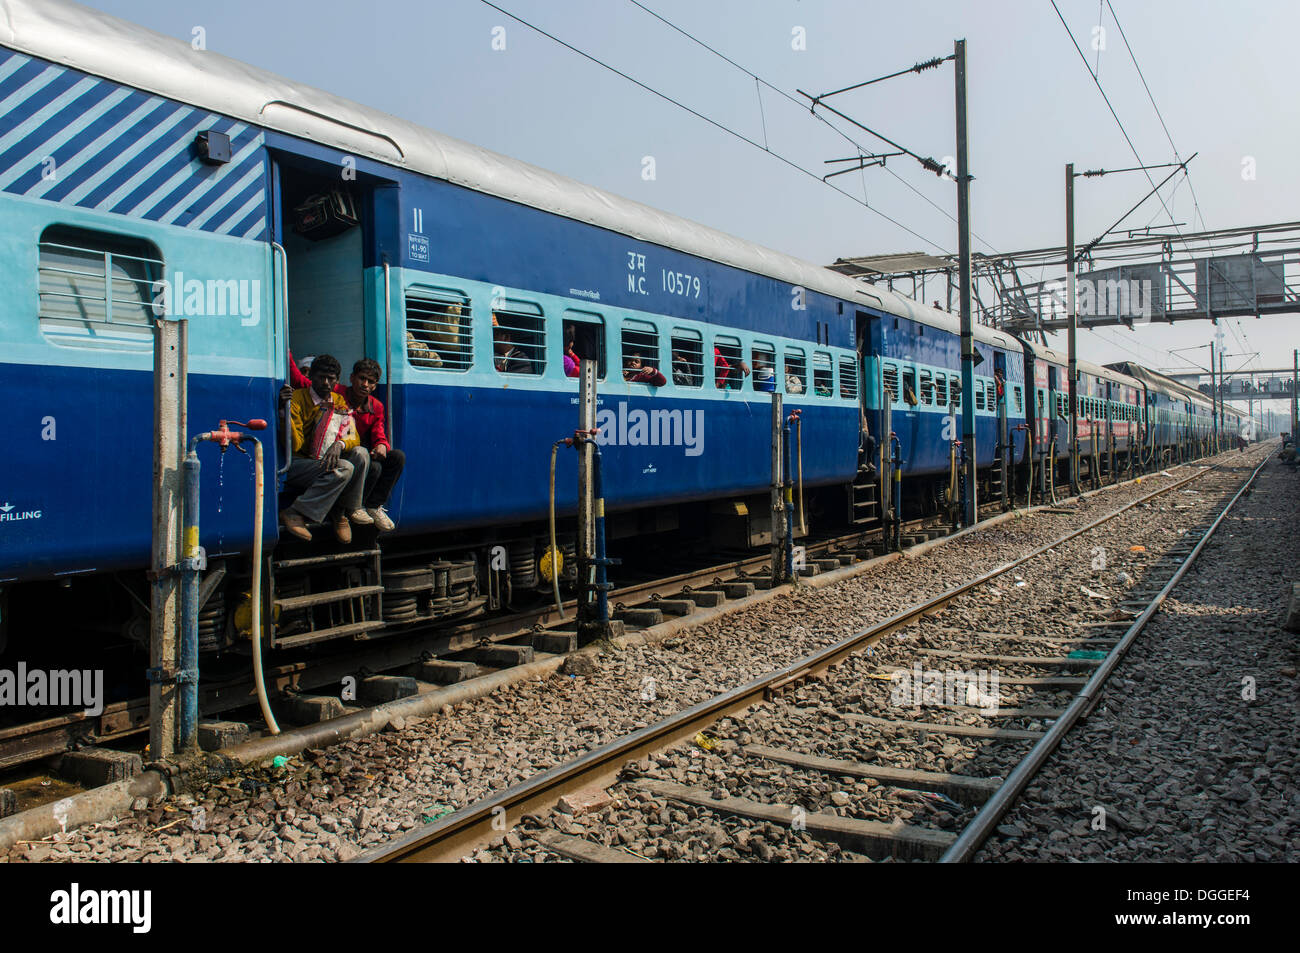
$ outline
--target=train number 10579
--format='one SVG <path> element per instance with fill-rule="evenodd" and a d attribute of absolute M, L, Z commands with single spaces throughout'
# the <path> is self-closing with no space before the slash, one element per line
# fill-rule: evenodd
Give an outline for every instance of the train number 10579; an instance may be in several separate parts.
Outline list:
<path fill-rule="evenodd" d="M 669 293 L 699 299 L 701 291 L 701 280 L 699 276 L 693 276 L 689 274 L 661 269 L 662 283 L 663 289 Z"/>

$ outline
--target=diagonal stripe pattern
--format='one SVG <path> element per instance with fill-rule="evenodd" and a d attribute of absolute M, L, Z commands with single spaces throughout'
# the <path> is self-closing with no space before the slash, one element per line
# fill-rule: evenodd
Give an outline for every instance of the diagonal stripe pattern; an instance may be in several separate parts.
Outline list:
<path fill-rule="evenodd" d="M 267 178 L 264 137 L 256 127 L 0 48 L 0 191 L 242 238 L 265 240 L 267 233 Z M 199 161 L 193 143 L 196 134 L 207 129 L 227 134 L 231 141 L 231 162 L 214 167 Z"/>

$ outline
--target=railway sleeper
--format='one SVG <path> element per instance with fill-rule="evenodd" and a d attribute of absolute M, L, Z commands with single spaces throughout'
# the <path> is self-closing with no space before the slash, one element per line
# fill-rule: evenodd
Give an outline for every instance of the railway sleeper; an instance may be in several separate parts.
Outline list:
<path fill-rule="evenodd" d="M 807 833 L 818 839 L 833 841 L 875 859 L 889 858 L 935 860 L 956 840 L 956 835 L 905 824 L 899 820 L 888 824 L 810 812 L 803 819 Z M 737 797 L 714 798 L 709 790 L 669 782 L 643 780 L 635 782 L 634 787 L 654 796 L 704 808 L 715 813 L 739 816 L 774 824 L 789 825 L 792 814 L 792 805 L 773 805 Z"/>

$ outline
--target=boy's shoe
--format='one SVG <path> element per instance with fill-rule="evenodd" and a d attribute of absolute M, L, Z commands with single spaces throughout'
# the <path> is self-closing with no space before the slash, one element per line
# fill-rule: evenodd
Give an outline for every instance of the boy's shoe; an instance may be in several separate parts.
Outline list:
<path fill-rule="evenodd" d="M 358 508 L 348 514 L 348 520 L 352 523 L 358 525 L 372 525 L 375 521 L 366 509 Z"/>
<path fill-rule="evenodd" d="M 290 508 L 280 512 L 280 522 L 288 533 L 306 541 L 311 541 L 312 537 L 311 533 L 302 514 Z"/>
<path fill-rule="evenodd" d="M 376 508 L 368 508 L 366 511 L 380 532 L 389 532 L 395 529 L 395 524 L 386 512 L 386 508 L 381 506 Z"/>
<path fill-rule="evenodd" d="M 341 513 L 337 513 L 331 517 L 335 533 L 339 542 L 346 545 L 351 543 L 352 539 L 351 529 L 347 516 Z"/>

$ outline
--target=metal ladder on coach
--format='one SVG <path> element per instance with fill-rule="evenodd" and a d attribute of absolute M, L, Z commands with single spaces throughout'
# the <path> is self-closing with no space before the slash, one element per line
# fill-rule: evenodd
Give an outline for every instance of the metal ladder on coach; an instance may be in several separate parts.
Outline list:
<path fill-rule="evenodd" d="M 875 472 L 859 468 L 850 487 L 849 521 L 852 525 L 863 526 L 880 523 L 882 517 L 880 505 L 878 476 Z"/>

